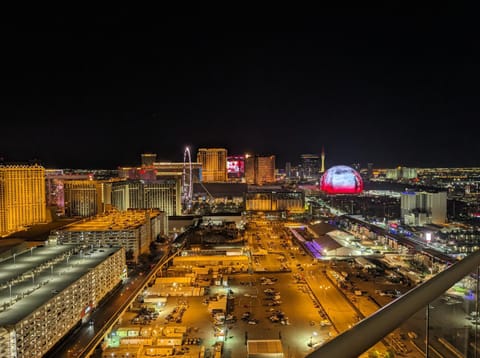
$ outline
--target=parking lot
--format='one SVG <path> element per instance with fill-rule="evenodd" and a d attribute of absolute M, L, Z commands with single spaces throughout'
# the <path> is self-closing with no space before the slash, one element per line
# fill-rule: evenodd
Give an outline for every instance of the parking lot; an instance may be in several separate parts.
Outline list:
<path fill-rule="evenodd" d="M 303 357 L 312 349 L 309 344 L 317 345 L 329 339 L 331 332 L 331 326 L 325 323 L 325 319 L 320 315 L 319 310 L 306 291 L 298 284 L 292 273 L 273 273 L 266 275 L 259 274 L 249 275 L 236 275 L 229 285 L 234 293 L 234 302 L 232 314 L 237 320 L 227 324 L 228 333 L 225 345 L 226 357 L 246 357 L 245 339 L 281 339 L 285 350 L 290 350 L 289 357 Z"/>

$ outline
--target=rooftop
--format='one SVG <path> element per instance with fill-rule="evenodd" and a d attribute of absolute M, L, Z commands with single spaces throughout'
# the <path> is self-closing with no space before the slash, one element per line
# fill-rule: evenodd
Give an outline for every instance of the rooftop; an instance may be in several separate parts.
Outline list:
<path fill-rule="evenodd" d="M 74 223 L 63 228 L 59 231 L 69 231 L 73 232 L 86 231 L 120 231 L 136 229 L 145 223 L 145 210 L 127 210 L 129 211 L 115 212 L 104 215 L 100 215 L 80 222 Z M 149 212 L 150 217 L 154 217 L 159 215 L 161 211 L 155 210 Z"/>
<path fill-rule="evenodd" d="M 26 251 L 0 263 L 0 321 L 2 326 L 14 325 L 51 299 L 58 293 L 65 289 L 103 261 L 110 255 L 121 248 L 84 249 L 82 252 L 80 245 L 47 245 L 49 246 L 37 247 Z"/>
<path fill-rule="evenodd" d="M 282 343 L 281 340 L 247 340 L 247 350 L 250 355 L 270 354 L 274 354 L 283 353 Z"/>

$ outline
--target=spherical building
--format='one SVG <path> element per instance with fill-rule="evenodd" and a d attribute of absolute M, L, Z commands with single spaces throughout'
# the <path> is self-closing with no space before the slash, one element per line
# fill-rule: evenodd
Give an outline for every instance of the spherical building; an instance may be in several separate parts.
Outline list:
<path fill-rule="evenodd" d="M 329 168 L 323 175 L 320 182 L 320 189 L 325 192 L 329 194 L 357 194 L 363 192 L 363 182 L 359 173 L 350 167 L 341 165 Z"/>

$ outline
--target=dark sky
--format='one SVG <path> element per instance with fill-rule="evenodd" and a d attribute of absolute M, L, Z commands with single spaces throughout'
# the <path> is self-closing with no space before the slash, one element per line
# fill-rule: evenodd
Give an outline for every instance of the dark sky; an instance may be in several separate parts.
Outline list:
<path fill-rule="evenodd" d="M 13 22 L 2 31 L 0 155 L 7 161 L 26 161 L 37 157 L 46 167 L 71 168 L 112 168 L 139 163 L 142 151 L 154 152 L 163 160 L 182 160 L 184 145 L 190 145 L 195 153 L 199 147 L 226 147 L 231 154 L 245 153 L 277 154 L 277 167 L 284 167 L 285 161 L 296 163 L 301 153 L 319 153 L 324 144 L 328 165 L 373 162 L 376 167 L 411 166 L 479 166 L 480 142 L 479 138 L 480 52 L 477 19 L 463 14 L 469 12 L 453 8 L 437 13 L 427 10 L 402 12 L 375 9 L 324 11 L 309 17 L 223 17 L 221 21 L 213 18 L 159 15 L 149 17 L 109 16 L 92 19 L 57 17 L 36 25 Z"/>

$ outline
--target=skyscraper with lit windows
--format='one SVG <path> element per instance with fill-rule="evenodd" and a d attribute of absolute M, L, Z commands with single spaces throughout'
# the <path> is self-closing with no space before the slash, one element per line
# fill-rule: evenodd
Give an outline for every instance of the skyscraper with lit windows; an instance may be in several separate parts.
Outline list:
<path fill-rule="evenodd" d="M 255 183 L 259 185 L 267 184 L 275 182 L 275 155 L 270 155 L 268 156 L 256 156 L 255 169 Z"/>
<path fill-rule="evenodd" d="M 46 222 L 47 218 L 46 207 L 45 182 L 45 169 L 41 166 L 36 164 L 34 165 L 0 165 L 0 234 L 3 234 L 20 230 L 22 227 Z"/>
<path fill-rule="evenodd" d="M 202 182 L 223 182 L 227 181 L 227 150 L 223 148 L 199 148 L 197 155 L 197 162 L 201 163 L 202 167 Z"/>
<path fill-rule="evenodd" d="M 181 215 L 181 177 L 176 176 L 166 177 L 154 181 L 130 180 L 116 182 L 112 184 L 112 206 L 121 211 L 125 211 L 129 209 L 158 209 L 165 212 L 169 216 Z"/>
<path fill-rule="evenodd" d="M 247 155 L 245 162 L 245 173 L 246 183 L 249 184 L 261 185 L 275 182 L 275 155 L 257 155 L 253 156 Z"/>
<path fill-rule="evenodd" d="M 314 154 L 302 154 L 301 157 L 302 169 L 301 173 L 303 178 L 306 179 L 318 178 L 320 173 L 321 168 L 320 165 L 320 158 L 318 155 Z"/>
<path fill-rule="evenodd" d="M 64 183 L 65 201 L 65 208 L 67 216 L 76 216 L 87 217 L 94 216 L 102 212 L 103 212 L 102 197 L 102 190 L 101 183 L 95 180 L 71 180 Z"/>

